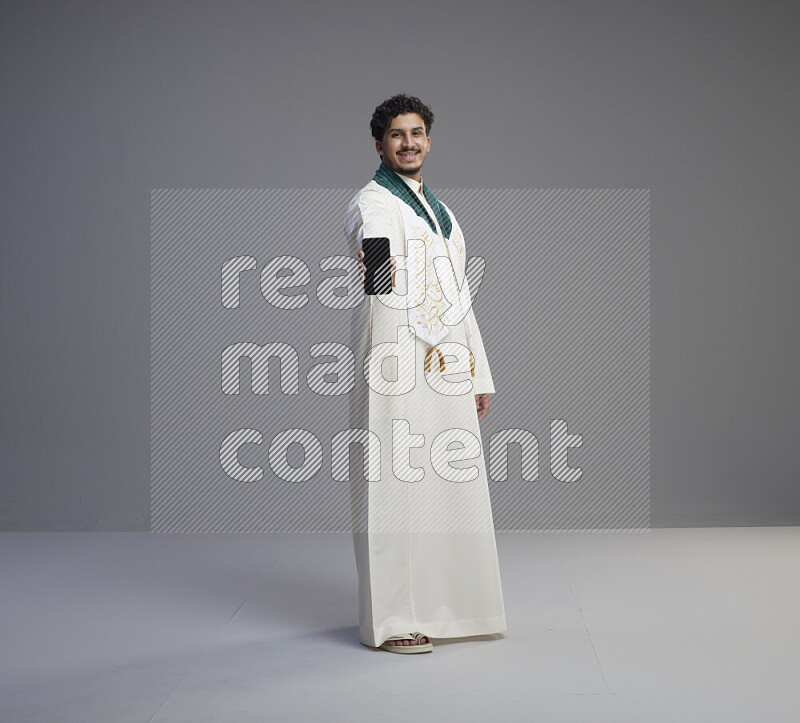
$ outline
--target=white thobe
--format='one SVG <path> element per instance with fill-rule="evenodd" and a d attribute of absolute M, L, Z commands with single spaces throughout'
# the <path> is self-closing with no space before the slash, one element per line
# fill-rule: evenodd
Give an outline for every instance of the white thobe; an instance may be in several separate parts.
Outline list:
<path fill-rule="evenodd" d="M 437 356 L 433 356 L 433 372 L 426 374 L 423 363 L 429 346 L 411 331 L 408 309 L 388 306 L 376 296 L 369 296 L 354 314 L 353 343 L 358 365 L 370 349 L 386 343 L 405 343 L 414 353 L 400 354 L 392 373 L 390 364 L 368 362 L 364 373 L 383 373 L 386 379 L 400 378 L 400 368 L 413 365 L 414 387 L 396 395 L 362 380 L 351 398 L 350 427 L 373 431 L 380 440 L 380 449 L 365 443 L 365 456 L 381 470 L 379 481 L 358 480 L 360 456 L 350 451 L 355 552 L 359 584 L 359 638 L 364 645 L 378 646 L 391 635 L 418 631 L 430 637 L 458 637 L 501 632 L 507 629 L 490 498 L 474 395 L 496 391 L 473 309 L 469 309 L 470 324 L 464 320 L 450 327 L 438 347 L 461 345 L 474 354 L 474 377 L 464 359 L 446 356 L 447 371 L 439 373 Z M 373 180 L 357 193 L 348 207 L 344 226 L 354 255 L 365 237 L 388 237 L 399 270 L 404 268 L 407 232 L 395 195 Z M 436 256 L 449 255 L 435 215 L 421 192 L 421 183 L 396 173 L 417 195 L 436 225 L 436 234 L 426 234 L 426 252 Z M 468 390 L 454 395 L 456 381 Z M 416 443 L 397 445 L 416 434 Z M 461 454 L 453 452 L 452 443 L 461 444 Z"/>

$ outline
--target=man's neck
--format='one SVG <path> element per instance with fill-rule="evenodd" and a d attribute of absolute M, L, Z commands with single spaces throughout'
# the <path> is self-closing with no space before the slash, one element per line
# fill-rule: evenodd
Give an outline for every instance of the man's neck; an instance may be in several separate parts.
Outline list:
<path fill-rule="evenodd" d="M 417 183 L 422 183 L 421 174 L 411 175 L 402 173 L 398 171 L 392 171 L 400 176 L 404 178 L 415 180 Z"/>
<path fill-rule="evenodd" d="M 405 181 L 412 180 L 418 184 L 422 185 L 422 181 L 421 174 L 417 177 L 393 171 L 398 176 Z"/>

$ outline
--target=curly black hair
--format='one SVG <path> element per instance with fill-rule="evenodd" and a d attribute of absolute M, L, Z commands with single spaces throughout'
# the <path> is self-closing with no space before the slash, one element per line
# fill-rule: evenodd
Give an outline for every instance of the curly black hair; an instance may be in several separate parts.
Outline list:
<path fill-rule="evenodd" d="M 376 107 L 370 123 L 371 132 L 375 140 L 382 141 L 386 129 L 391 123 L 392 119 L 401 114 L 408 113 L 417 113 L 422 117 L 426 130 L 426 135 L 430 135 L 430 130 L 434 120 L 434 115 L 430 107 L 424 104 L 419 98 L 401 93 L 393 96 Z"/>

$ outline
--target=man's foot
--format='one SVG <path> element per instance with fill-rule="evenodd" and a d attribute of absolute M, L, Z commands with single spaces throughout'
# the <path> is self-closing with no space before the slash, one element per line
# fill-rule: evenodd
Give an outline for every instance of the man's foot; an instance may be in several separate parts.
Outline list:
<path fill-rule="evenodd" d="M 384 650 L 395 653 L 423 653 L 432 652 L 433 646 L 428 637 L 419 632 L 393 635 L 378 647 Z"/>
<path fill-rule="evenodd" d="M 385 644 L 390 645 L 406 645 L 413 646 L 417 645 L 417 640 L 393 640 L 390 638 L 385 641 Z M 425 644 L 429 642 L 429 640 L 426 636 L 420 637 L 420 644 Z"/>

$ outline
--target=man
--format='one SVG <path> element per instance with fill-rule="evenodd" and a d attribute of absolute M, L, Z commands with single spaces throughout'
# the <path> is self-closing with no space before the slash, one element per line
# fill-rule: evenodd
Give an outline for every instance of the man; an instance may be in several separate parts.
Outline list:
<path fill-rule="evenodd" d="M 433 195 L 420 173 L 431 144 L 432 111 L 417 98 L 400 94 L 386 100 L 376 108 L 370 125 L 381 163 L 372 180 L 354 196 L 347 209 L 344 228 L 354 254 L 363 260 L 362 241 L 370 237 L 389 237 L 392 271 L 392 292 L 367 296 L 352 319 L 356 359 L 365 359 L 365 380 L 351 395 L 351 428 L 366 430 L 363 445 L 365 479 L 351 482 L 354 523 L 354 542 L 359 583 L 359 635 L 361 643 L 393 652 L 429 652 L 432 648 L 431 637 L 460 637 L 501 632 L 507 630 L 486 470 L 478 425 L 489 410 L 489 395 L 495 391 L 465 278 L 465 249 L 463 235 L 451 211 Z M 358 470 L 354 444 L 350 447 L 351 476 Z"/>

